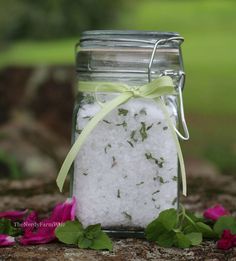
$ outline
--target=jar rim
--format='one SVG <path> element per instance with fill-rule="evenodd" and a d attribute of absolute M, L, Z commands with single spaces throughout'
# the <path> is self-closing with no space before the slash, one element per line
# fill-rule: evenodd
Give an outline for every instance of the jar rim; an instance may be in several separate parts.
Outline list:
<path fill-rule="evenodd" d="M 94 46 L 95 47 L 100 46 L 104 46 L 109 47 L 107 46 L 118 47 L 152 47 L 155 42 L 162 39 L 167 39 L 173 37 L 178 37 L 181 35 L 176 32 L 152 31 L 125 30 L 93 30 L 89 31 L 84 31 L 81 36 L 79 45 L 82 47 Z"/>

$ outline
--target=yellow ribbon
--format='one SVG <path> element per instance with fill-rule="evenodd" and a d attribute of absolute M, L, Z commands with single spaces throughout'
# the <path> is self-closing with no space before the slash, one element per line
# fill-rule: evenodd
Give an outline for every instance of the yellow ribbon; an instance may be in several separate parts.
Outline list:
<path fill-rule="evenodd" d="M 103 82 L 79 81 L 79 91 L 84 92 L 104 92 L 121 93 L 117 97 L 108 102 L 104 103 L 101 109 L 88 123 L 84 128 L 79 136 L 75 142 L 72 146 L 65 159 L 60 170 L 56 181 L 60 191 L 62 191 L 65 180 L 71 166 L 82 146 L 88 136 L 96 126 L 107 114 L 120 105 L 126 102 L 132 98 L 143 98 L 152 99 L 159 103 L 162 109 L 167 121 L 167 123 L 171 131 L 174 141 L 176 145 L 180 166 L 182 181 L 182 185 L 183 195 L 186 196 L 187 192 L 186 178 L 185 169 L 182 152 L 180 146 L 173 124 L 172 120 L 171 120 L 167 109 L 161 97 L 161 96 L 166 95 L 172 95 L 176 93 L 172 79 L 168 76 L 163 76 L 156 79 L 145 85 L 136 87 L 132 87 L 122 83 Z"/>

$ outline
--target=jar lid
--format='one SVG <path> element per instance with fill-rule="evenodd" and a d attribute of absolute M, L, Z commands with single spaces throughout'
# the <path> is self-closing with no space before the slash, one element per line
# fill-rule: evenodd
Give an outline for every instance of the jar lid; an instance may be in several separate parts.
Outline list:
<path fill-rule="evenodd" d="M 152 48 L 155 43 L 159 40 L 163 39 L 167 39 L 173 37 L 180 37 L 179 33 L 175 32 L 146 31 L 124 30 L 93 30 L 91 31 L 86 31 L 82 33 L 80 40 L 80 47 L 85 48 L 108 47 L 139 47 Z M 171 41 L 173 42 L 168 42 L 168 46 L 173 46 L 177 47 L 180 43 L 176 41 Z"/>

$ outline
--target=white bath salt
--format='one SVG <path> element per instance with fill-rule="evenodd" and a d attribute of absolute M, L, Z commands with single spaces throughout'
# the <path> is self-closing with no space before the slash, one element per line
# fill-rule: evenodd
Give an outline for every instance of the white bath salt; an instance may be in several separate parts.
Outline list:
<path fill-rule="evenodd" d="M 132 99 L 115 109 L 99 123 L 88 137 L 77 157 L 74 166 L 74 174 L 73 193 L 77 200 L 77 216 L 84 226 L 92 224 L 101 223 L 103 228 L 108 228 L 117 229 L 121 228 L 132 229 L 143 229 L 165 209 L 177 207 L 178 182 L 177 180 L 178 166 L 176 146 L 166 120 L 161 109 L 155 101 L 144 99 Z M 100 109 L 99 104 L 94 100 L 92 95 L 84 94 L 85 97 L 78 112 L 77 119 L 77 131 L 79 132 L 85 127 L 88 122 Z M 171 108 L 168 108 L 171 113 Z"/>

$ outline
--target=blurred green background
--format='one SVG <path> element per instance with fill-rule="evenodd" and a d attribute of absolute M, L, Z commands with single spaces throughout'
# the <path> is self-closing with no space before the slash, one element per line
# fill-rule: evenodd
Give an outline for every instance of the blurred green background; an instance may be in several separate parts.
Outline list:
<path fill-rule="evenodd" d="M 0 5 L 0 70 L 13 66 L 34 66 L 74 65 L 74 45 L 78 41 L 81 31 L 93 29 L 119 29 L 142 30 L 171 31 L 179 32 L 185 39 L 183 46 L 183 54 L 187 79 L 184 94 L 185 109 L 190 129 L 191 141 L 182 143 L 186 159 L 197 158 L 211 162 L 224 174 L 236 174 L 236 140 L 235 136 L 236 124 L 236 75 L 234 71 L 236 67 L 236 1 L 232 0 L 195 0 L 148 0 L 144 1 L 138 0 L 115 1 L 105 0 L 43 0 L 39 1 L 21 0 L 1 0 Z"/>

